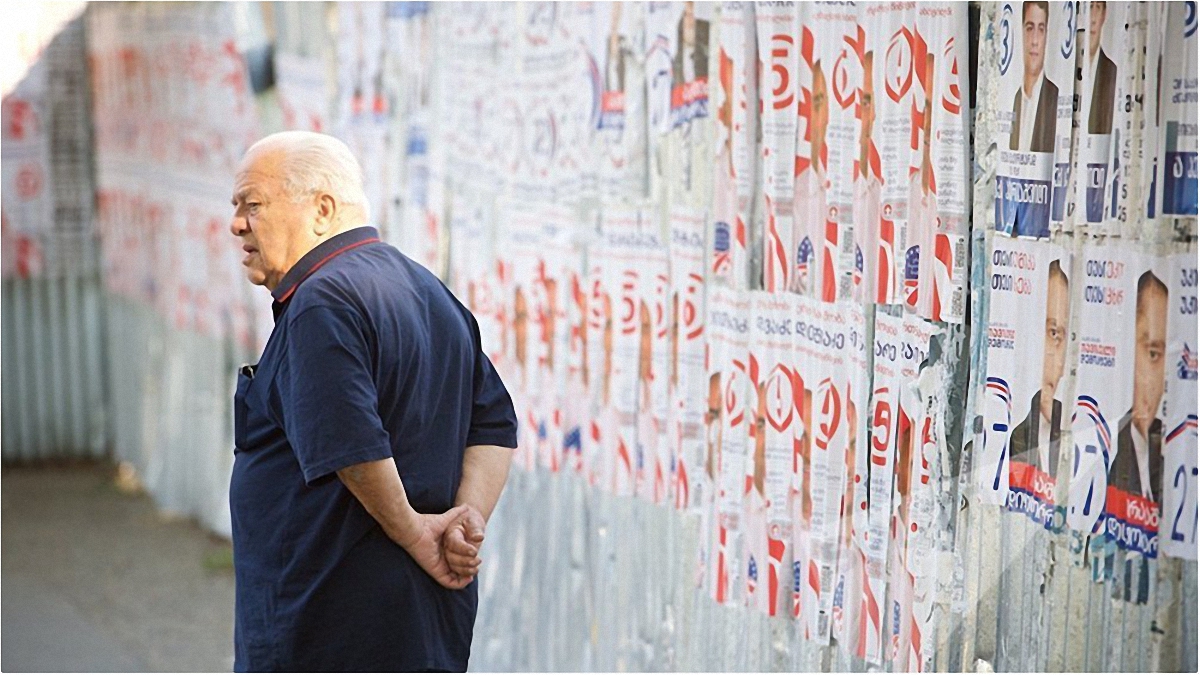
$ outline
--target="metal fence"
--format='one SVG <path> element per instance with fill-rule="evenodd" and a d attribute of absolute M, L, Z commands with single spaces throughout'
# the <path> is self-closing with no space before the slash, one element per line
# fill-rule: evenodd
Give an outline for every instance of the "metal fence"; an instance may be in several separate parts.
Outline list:
<path fill-rule="evenodd" d="M 56 217 L 77 255 L 49 265 L 46 276 L 3 280 L 3 365 L 10 391 L 3 399 L 3 454 L 5 461 L 108 456 L 131 463 L 163 509 L 196 516 L 213 531 L 228 534 L 227 486 L 232 459 L 231 403 L 236 365 L 253 360 L 251 351 L 231 341 L 177 329 L 152 308 L 103 291 L 90 229 L 92 181 L 85 118 L 87 89 L 75 80 L 84 69 L 84 21 L 76 21 L 46 50 L 50 87 Z M 765 617 L 751 608 L 717 606 L 699 583 L 698 551 L 705 536 L 696 517 L 631 499 L 620 499 L 588 486 L 582 477 L 539 470 L 514 472 L 488 532 L 472 667 L 478 670 L 868 670 L 873 668 L 835 643 L 826 647 L 803 639 L 794 620 Z M 1054 534 L 1021 515 L 976 502 L 970 483 L 971 455 L 959 442 L 940 471 L 936 597 L 931 641 L 938 671 L 1197 671 L 1197 563 L 1162 557 L 1152 562 L 1150 602 L 1138 605 L 1122 599 L 1128 581 L 1119 569 L 1105 575 L 1080 534 L 1065 529 Z M 955 402 L 953 425 L 970 437 L 975 401 L 966 377 L 981 370 L 983 321 L 974 321 L 967 334 L 952 333 L 936 356 L 968 400 Z M 310 7 L 288 4 L 273 8 L 280 48 L 331 58 L 327 3 Z M 987 223 L 994 175 L 994 148 L 976 148 L 976 217 Z M 973 317 L 987 316 L 984 272 L 986 227 L 973 230 Z M 995 47 L 989 27 L 995 4 L 983 3 L 980 61 L 986 64 Z M 983 138 L 992 133 L 985 81 L 976 128 Z"/>

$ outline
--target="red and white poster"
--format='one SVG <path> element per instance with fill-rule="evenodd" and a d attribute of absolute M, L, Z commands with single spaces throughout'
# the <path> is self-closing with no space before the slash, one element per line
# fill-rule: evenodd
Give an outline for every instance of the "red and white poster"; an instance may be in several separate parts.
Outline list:
<path fill-rule="evenodd" d="M 711 467 L 716 489 L 709 526 L 710 546 L 708 590 L 718 605 L 739 602 L 745 595 L 740 586 L 742 563 L 739 549 L 742 527 L 742 510 L 749 421 L 747 402 L 751 389 L 747 367 L 750 344 L 751 301 L 748 292 L 717 287 L 708 294 L 708 318 L 706 325 L 709 349 L 710 407 L 710 439 L 706 464 Z"/>

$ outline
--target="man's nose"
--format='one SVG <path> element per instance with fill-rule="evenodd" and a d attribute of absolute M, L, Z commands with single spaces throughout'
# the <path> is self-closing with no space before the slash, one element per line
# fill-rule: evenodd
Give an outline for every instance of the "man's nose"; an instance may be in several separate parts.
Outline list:
<path fill-rule="evenodd" d="M 231 220 L 230 229 L 231 233 L 236 236 L 241 236 L 249 231 L 248 223 L 244 217 L 236 216 Z"/>

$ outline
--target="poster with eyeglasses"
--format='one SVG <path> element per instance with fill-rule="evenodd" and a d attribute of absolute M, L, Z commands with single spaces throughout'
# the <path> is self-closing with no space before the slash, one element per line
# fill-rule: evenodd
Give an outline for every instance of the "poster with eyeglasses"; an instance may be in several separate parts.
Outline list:
<path fill-rule="evenodd" d="M 1022 2 L 1005 2 L 999 8 L 996 27 L 1000 52 L 999 60 L 1001 120 L 996 141 L 999 153 L 996 175 L 996 231 L 1012 236 L 1039 238 L 1049 236 L 1052 224 L 1060 223 L 1065 216 L 1070 165 L 1070 144 L 1077 21 L 1074 2 L 1026 0 Z"/>

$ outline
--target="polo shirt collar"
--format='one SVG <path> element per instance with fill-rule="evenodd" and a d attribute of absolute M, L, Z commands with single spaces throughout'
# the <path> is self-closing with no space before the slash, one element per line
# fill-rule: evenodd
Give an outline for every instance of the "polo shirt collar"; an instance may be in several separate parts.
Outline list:
<path fill-rule="evenodd" d="M 361 226 L 342 232 L 319 244 L 307 253 L 290 269 L 286 273 L 281 281 L 272 293 L 276 306 L 286 303 L 300 283 L 326 263 L 348 250 L 364 245 L 380 241 L 377 229 L 369 226 Z"/>

